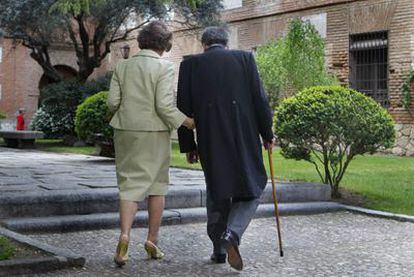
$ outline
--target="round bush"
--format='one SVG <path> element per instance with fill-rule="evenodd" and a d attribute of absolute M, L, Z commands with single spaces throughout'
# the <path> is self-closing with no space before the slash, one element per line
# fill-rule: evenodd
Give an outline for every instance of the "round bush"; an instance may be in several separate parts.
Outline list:
<path fill-rule="evenodd" d="M 66 135 L 74 134 L 73 125 L 73 112 L 64 105 L 56 104 L 52 104 L 48 105 L 42 105 L 37 111 L 31 120 L 30 129 L 44 132 L 46 138 L 60 138 Z"/>
<path fill-rule="evenodd" d="M 283 101 L 275 116 L 275 131 L 280 143 L 283 155 L 287 158 L 309 161 L 314 164 L 323 182 L 332 185 L 334 196 L 338 196 L 338 186 L 351 160 L 357 155 L 374 152 L 383 147 L 388 148 L 392 146 L 395 140 L 394 121 L 387 111 L 372 99 L 359 92 L 339 86 L 320 86 L 306 89 L 294 96 Z"/>
<path fill-rule="evenodd" d="M 110 142 L 113 136 L 113 131 L 109 124 L 111 116 L 110 112 L 107 106 L 107 102 L 108 92 L 103 91 L 87 98 L 85 100 L 82 104 L 79 105 L 76 111 L 75 124 L 75 129 L 79 137 L 84 140 L 89 141 L 94 141 L 97 134 L 101 134 L 103 141 Z"/>

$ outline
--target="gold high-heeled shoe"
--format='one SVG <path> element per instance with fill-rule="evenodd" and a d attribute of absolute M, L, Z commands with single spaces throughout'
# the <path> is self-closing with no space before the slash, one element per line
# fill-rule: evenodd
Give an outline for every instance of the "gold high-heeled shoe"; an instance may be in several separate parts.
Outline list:
<path fill-rule="evenodd" d="M 117 247 L 116 254 L 114 258 L 114 262 L 120 267 L 125 265 L 128 260 L 128 242 L 126 241 L 120 240 Z"/>
<path fill-rule="evenodd" d="M 147 253 L 149 259 L 161 259 L 163 258 L 165 254 L 161 251 L 161 249 L 152 242 L 150 241 L 146 241 L 144 246 Z"/>

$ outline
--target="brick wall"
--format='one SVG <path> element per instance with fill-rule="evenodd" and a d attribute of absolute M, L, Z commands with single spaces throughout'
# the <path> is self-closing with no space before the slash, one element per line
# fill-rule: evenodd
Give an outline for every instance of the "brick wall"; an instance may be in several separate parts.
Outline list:
<path fill-rule="evenodd" d="M 26 111 L 26 117 L 29 121 L 38 108 L 39 88 L 39 84 L 43 74 L 43 70 L 30 56 L 30 50 L 20 45 L 15 43 L 10 39 L 2 39 L 0 42 L 0 47 L 2 47 L 2 61 L 0 64 L 0 83 L 2 87 L 2 91 L 0 101 L 0 110 L 8 115 L 8 119 L 14 119 L 18 109 L 23 107 Z M 52 64 L 57 65 L 63 65 L 71 68 L 77 70 L 78 68 L 75 55 L 71 48 L 58 48 L 51 51 L 51 56 Z M 101 68 L 97 69 L 91 77 L 94 78 L 107 72 L 108 69 L 112 68 L 112 64 L 108 63 L 109 57 L 103 64 Z M 114 51 L 113 55 L 115 63 L 119 57 Z"/>

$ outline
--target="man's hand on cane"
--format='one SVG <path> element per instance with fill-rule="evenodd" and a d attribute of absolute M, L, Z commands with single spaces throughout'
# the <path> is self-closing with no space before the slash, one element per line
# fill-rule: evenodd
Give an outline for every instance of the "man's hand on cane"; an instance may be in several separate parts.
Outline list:
<path fill-rule="evenodd" d="M 188 153 L 186 153 L 187 161 L 189 164 L 199 163 L 198 162 L 199 159 L 197 150 L 193 151 Z"/>
<path fill-rule="evenodd" d="M 263 141 L 263 145 L 266 150 L 272 149 L 275 145 L 276 143 L 276 139 L 274 138 L 270 141 Z"/>

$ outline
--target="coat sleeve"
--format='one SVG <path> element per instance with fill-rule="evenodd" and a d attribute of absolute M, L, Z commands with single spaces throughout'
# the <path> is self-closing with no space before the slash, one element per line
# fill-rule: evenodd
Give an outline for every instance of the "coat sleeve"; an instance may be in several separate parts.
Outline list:
<path fill-rule="evenodd" d="M 182 62 L 180 66 L 178 85 L 177 104 L 179 109 L 189 117 L 194 117 L 193 112 L 191 96 L 190 82 L 191 78 L 190 74 L 191 72 L 186 62 Z M 194 132 L 193 130 L 190 130 L 182 126 L 178 129 L 178 133 L 179 143 L 181 153 L 188 153 L 196 150 L 197 148 L 195 141 Z"/>
<path fill-rule="evenodd" d="M 260 79 L 255 60 L 253 54 L 249 53 L 249 71 L 251 86 L 252 95 L 257 124 L 258 125 L 260 134 L 263 140 L 267 141 L 271 141 L 274 137 L 272 129 L 273 121 L 273 113 L 270 107 L 267 96 L 263 87 L 261 79 Z"/>
<path fill-rule="evenodd" d="M 113 113 L 117 111 L 120 105 L 121 101 L 121 87 L 119 82 L 118 71 L 119 70 L 115 69 L 112 78 L 110 85 L 110 89 L 107 101 L 107 105 L 108 105 L 110 111 Z"/>
<path fill-rule="evenodd" d="M 162 120 L 171 130 L 176 129 L 182 125 L 187 117 L 175 106 L 174 99 L 173 89 L 174 81 L 174 66 L 171 62 L 165 67 L 161 73 L 157 83 L 155 95 L 155 107 L 158 115 Z"/>

